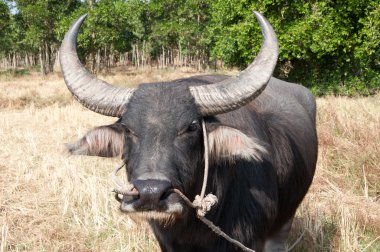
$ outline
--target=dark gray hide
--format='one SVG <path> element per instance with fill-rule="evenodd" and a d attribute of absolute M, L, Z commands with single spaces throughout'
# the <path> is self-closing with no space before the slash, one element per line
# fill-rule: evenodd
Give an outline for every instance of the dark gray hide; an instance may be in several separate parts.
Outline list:
<path fill-rule="evenodd" d="M 70 152 L 74 154 L 109 156 L 121 155 L 125 159 L 129 181 L 134 184 L 140 195 L 136 197 L 125 196 L 121 202 L 121 210 L 128 213 L 133 217 L 142 217 L 148 220 L 163 251 L 239 251 L 237 247 L 218 236 L 196 218 L 194 210 L 187 207 L 176 194 L 167 192 L 171 188 L 177 188 L 191 199 L 200 192 L 204 169 L 203 156 L 203 138 L 200 122 L 204 117 L 210 139 L 211 161 L 206 193 L 215 193 L 219 200 L 218 204 L 205 216 L 227 233 L 255 251 L 284 251 L 284 245 L 295 211 L 305 195 L 312 181 L 317 159 L 317 142 L 315 122 L 316 110 L 315 100 L 310 92 L 302 86 L 271 78 L 265 90 L 254 100 L 241 108 L 222 114 L 203 117 L 188 87 L 220 82 L 227 76 L 199 76 L 165 83 L 142 84 L 134 90 L 120 119 L 114 124 L 93 129 L 80 140 L 68 147 Z"/>

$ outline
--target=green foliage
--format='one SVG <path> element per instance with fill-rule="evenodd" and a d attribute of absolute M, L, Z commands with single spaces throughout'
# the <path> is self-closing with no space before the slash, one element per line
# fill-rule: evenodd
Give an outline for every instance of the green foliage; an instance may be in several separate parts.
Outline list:
<path fill-rule="evenodd" d="M 152 45 L 152 53 L 157 56 L 161 51 L 162 47 L 169 48 L 181 49 L 183 54 L 184 53 L 194 54 L 202 52 L 206 55 L 207 48 L 205 34 L 209 19 L 209 6 L 210 0 L 191 0 L 187 1 L 163 0 L 154 0 L 149 2 L 146 9 L 147 23 L 145 24 L 149 26 L 147 33 L 147 39 Z"/>
<path fill-rule="evenodd" d="M 344 2 L 339 1 L 335 4 L 325 5 L 321 23 L 315 30 L 310 31 L 314 42 L 309 47 L 311 52 L 308 57 L 296 63 L 293 71 L 289 75 L 289 79 L 307 83 L 316 93 L 321 95 L 327 93 L 350 95 L 361 94 L 368 95 L 377 92 L 380 87 L 380 71 L 379 53 L 380 45 L 379 41 L 380 35 L 380 6 L 378 1 L 373 1 L 369 4 L 362 1 L 352 1 Z M 290 58 L 288 60 L 294 60 Z"/>
<path fill-rule="evenodd" d="M 255 1 L 219 0 L 212 3 L 210 33 L 211 53 L 212 57 L 221 59 L 230 66 L 246 67 L 258 52 L 260 39 L 256 21 L 252 17 L 252 10 L 258 10 L 265 15 L 275 28 L 280 45 L 280 53 L 277 73 L 281 78 L 302 83 L 312 89 L 316 94 L 321 95 L 329 93 L 349 95 L 360 94 L 367 95 L 376 92 L 380 89 L 380 5 L 379 0 L 369 2 L 360 0 L 316 1 L 286 1 L 261 0 Z"/>
<path fill-rule="evenodd" d="M 83 57 L 104 49 L 119 52 L 125 52 L 130 50 L 132 44 L 137 42 L 144 36 L 145 28 L 141 20 L 141 16 L 143 11 L 144 3 L 137 0 L 126 1 L 118 0 L 104 0 L 96 3 L 91 7 L 85 4 L 83 4 L 70 15 L 62 17 L 55 31 L 59 41 L 61 41 L 72 23 L 81 15 L 88 14 L 85 22 L 79 35 L 78 41 L 79 49 Z"/>
<path fill-rule="evenodd" d="M 11 22 L 11 17 L 10 12 L 7 6 L 4 2 L 0 2 L 0 53 L 9 50 L 7 49 L 11 47 L 11 42 L 8 36 L 10 34 L 11 28 L 10 30 Z"/>
<path fill-rule="evenodd" d="M 96 54 L 106 57 L 111 53 L 122 53 L 132 51 L 133 46 L 144 47 L 151 58 L 157 60 L 165 50 L 177 51 L 184 55 L 192 55 L 203 59 L 205 63 L 215 60 L 221 60 L 226 66 L 244 68 L 251 62 L 260 49 L 261 33 L 252 11 L 257 10 L 266 16 L 276 31 L 280 45 L 280 53 L 276 75 L 283 79 L 302 83 L 310 88 L 317 94 L 335 93 L 349 95 L 375 93 L 380 88 L 380 0 L 369 1 L 359 0 L 288 1 L 284 0 L 260 0 L 254 1 L 242 0 L 192 0 L 186 1 L 164 0 L 100 0 L 96 1 L 64 0 L 24 0 L 8 1 L 3 0 L 0 4 L 0 56 L 4 57 L 11 53 L 31 53 L 35 55 L 45 50 L 48 54 L 57 51 L 65 33 L 74 20 L 84 13 L 88 15 L 78 39 L 80 58 L 94 60 Z M 17 7 L 16 13 L 11 14 L 6 3 L 14 2 Z"/>
<path fill-rule="evenodd" d="M 47 42 L 50 44 L 58 42 L 54 34 L 56 27 L 56 23 L 62 18 L 64 14 L 71 13 L 67 10 L 72 10 L 79 5 L 79 1 L 65 0 L 66 1 L 50 0 L 17 0 L 13 2 L 15 2 L 19 11 L 19 14 L 24 22 L 25 27 L 25 32 L 24 43 L 32 48 L 36 49 L 41 46 Z"/>
<path fill-rule="evenodd" d="M 234 66 L 243 67 L 250 63 L 259 50 L 260 44 L 257 38 L 261 36 L 252 12 L 254 3 L 249 3 L 248 1 L 226 0 L 227 1 L 218 0 L 211 3 L 211 24 L 208 30 L 208 37 L 212 47 L 211 54 L 213 58 L 222 59 L 227 65 Z"/>
<path fill-rule="evenodd" d="M 0 34 L 2 38 L 5 34 L 6 30 L 9 26 L 11 21 L 10 12 L 7 6 L 4 2 L 0 2 Z"/>

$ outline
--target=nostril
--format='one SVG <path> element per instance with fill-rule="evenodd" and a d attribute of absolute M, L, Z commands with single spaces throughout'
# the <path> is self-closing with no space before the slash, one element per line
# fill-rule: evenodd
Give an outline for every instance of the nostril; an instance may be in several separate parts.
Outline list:
<path fill-rule="evenodd" d="M 137 180 L 131 181 L 139 193 L 137 197 L 137 201 L 136 203 L 139 208 L 144 209 L 153 209 L 157 208 L 160 202 L 164 200 L 170 195 L 169 189 L 173 188 L 169 181 L 161 180 L 153 180 L 147 179 L 149 180 Z"/>
<path fill-rule="evenodd" d="M 169 196 L 171 193 L 171 191 L 169 189 L 172 189 L 170 188 L 172 187 L 168 188 L 168 190 L 165 191 L 160 198 L 160 202 L 162 200 L 166 200 Z"/>

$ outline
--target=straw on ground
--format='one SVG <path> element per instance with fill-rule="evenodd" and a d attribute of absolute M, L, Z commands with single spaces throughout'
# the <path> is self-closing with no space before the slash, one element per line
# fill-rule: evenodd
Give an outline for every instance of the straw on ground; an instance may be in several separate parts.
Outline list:
<path fill-rule="evenodd" d="M 64 150 L 64 143 L 76 140 L 92 127 L 114 122 L 115 118 L 108 118 L 86 110 L 73 99 L 65 87 L 63 80 L 57 74 L 42 78 L 36 75 L 15 78 L 0 76 L 0 141 L 1 145 L 0 160 L 0 203 L 1 251 L 159 251 L 158 245 L 145 222 L 133 221 L 118 211 L 118 204 L 110 191 L 113 185 L 109 175 L 120 160 L 91 157 L 69 157 Z M 380 94 L 374 97 L 358 98 L 328 97 L 318 99 L 318 132 L 320 145 L 318 167 L 312 187 L 298 211 L 289 241 L 290 245 L 304 232 L 303 238 L 293 251 L 380 251 Z M 104 77 L 108 81 L 119 85 L 179 78 L 196 74 L 192 69 L 171 71 L 150 69 L 143 72 L 128 71 L 124 74 L 115 73 Z"/>

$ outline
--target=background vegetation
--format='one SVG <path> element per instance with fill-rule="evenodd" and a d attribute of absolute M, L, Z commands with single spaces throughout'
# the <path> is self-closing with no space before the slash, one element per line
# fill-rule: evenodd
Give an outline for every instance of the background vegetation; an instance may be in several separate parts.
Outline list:
<path fill-rule="evenodd" d="M 318 95 L 329 93 L 350 95 L 375 93 L 380 87 L 380 0 L 313 0 L 309 1 L 265 0 L 248 1 L 244 0 L 190 0 L 186 1 L 166 0 L 88 0 L 84 1 L 76 0 L 1 0 L 0 5 L 0 68 L 14 70 L 21 67 L 36 68 L 44 74 L 53 72 L 61 40 L 72 22 L 82 14 L 89 14 L 79 37 L 79 46 L 81 58 L 93 72 L 99 72 L 118 65 L 139 67 L 152 66 L 160 68 L 169 66 L 173 67 L 192 66 L 199 70 L 210 68 L 233 67 L 243 68 L 253 60 L 260 46 L 261 35 L 252 10 L 257 10 L 267 17 L 276 30 L 280 44 L 280 52 L 279 63 L 275 75 L 283 79 L 302 83 Z"/>

